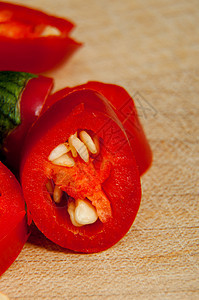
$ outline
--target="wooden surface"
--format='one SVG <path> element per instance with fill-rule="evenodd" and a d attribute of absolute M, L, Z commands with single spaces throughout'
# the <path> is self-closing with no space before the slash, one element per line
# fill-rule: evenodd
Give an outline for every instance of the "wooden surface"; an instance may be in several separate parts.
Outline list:
<path fill-rule="evenodd" d="M 54 14 L 72 19 L 77 25 L 72 36 L 86 44 L 67 64 L 57 70 L 46 74 L 55 78 L 55 90 L 67 86 L 71 86 L 91 80 L 96 80 L 123 85 L 135 98 L 139 114 L 153 151 L 154 159 L 151 169 L 142 178 L 143 197 L 141 206 L 135 222 L 127 235 L 117 245 L 102 253 L 87 255 L 74 254 L 55 245 L 35 231 L 16 261 L 0 279 L 0 290 L 13 299 L 157 299 L 199 299 L 198 229 L 199 219 L 199 121 L 199 0 L 158 0 L 141 1 L 137 0 L 41 0 L 12 1 L 30 5 Z"/>

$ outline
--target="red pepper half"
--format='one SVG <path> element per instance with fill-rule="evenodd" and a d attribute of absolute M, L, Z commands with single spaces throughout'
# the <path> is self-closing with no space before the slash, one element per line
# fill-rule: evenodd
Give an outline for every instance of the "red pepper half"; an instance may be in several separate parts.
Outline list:
<path fill-rule="evenodd" d="M 0 70 L 8 70 L 40 73 L 52 69 L 71 56 L 81 45 L 68 36 L 75 25 L 65 19 L 48 15 L 40 11 L 14 4 L 2 2 L 0 2 Z"/>
<path fill-rule="evenodd" d="M 26 220 L 25 203 L 22 194 L 21 188 L 19 184 L 12 173 L 0 162 L 0 277 L 14 261 L 17 257 L 24 245 L 28 237 L 28 230 Z"/>
<path fill-rule="evenodd" d="M 124 88 L 113 84 L 107 84 L 100 82 L 92 81 L 85 84 L 69 88 L 68 87 L 57 92 L 50 96 L 47 101 L 44 108 L 45 109 L 54 103 L 63 98 L 69 94 L 74 91 L 80 90 L 89 89 L 96 91 L 105 97 L 109 102 L 117 115 L 117 116 L 122 123 L 127 135 L 134 153 L 139 168 L 140 176 L 150 167 L 152 160 L 152 152 L 139 119 L 134 102 L 131 96 L 126 92 Z"/>
<path fill-rule="evenodd" d="M 20 155 L 26 135 L 29 129 L 38 117 L 46 99 L 52 89 L 53 81 L 52 79 L 39 75 L 39 76 L 28 73 L 6 71 L 2 71 L 0 74 L 0 146 L 1 152 L 5 156 L 5 160 L 8 165 L 17 170 L 19 165 Z"/>
<path fill-rule="evenodd" d="M 60 246 L 80 252 L 96 252 L 104 250 L 110 247 L 120 240 L 128 231 L 134 220 L 140 204 L 141 192 L 139 173 L 127 136 L 121 123 L 105 97 L 95 91 L 85 89 L 71 93 L 53 105 L 40 117 L 32 128 L 26 141 L 21 168 L 21 179 L 24 196 L 29 210 L 35 223 L 45 236 Z"/>

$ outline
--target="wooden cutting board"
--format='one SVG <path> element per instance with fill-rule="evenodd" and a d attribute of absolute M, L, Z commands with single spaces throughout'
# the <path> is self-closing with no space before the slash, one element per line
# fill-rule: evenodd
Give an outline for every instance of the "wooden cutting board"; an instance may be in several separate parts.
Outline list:
<path fill-rule="evenodd" d="M 72 20 L 78 25 L 72 36 L 85 44 L 73 57 L 70 61 L 55 71 L 45 74 L 55 78 L 55 90 L 68 86 L 72 86 L 92 80 L 114 83 L 124 86 L 135 99 L 139 115 L 151 145 L 154 157 L 152 167 L 142 178 L 142 203 L 135 222 L 129 232 L 117 245 L 102 253 L 87 255 L 74 254 L 55 245 L 35 230 L 16 261 L 0 279 L 0 290 L 12 299 L 195 299 L 199 299 L 198 229 L 199 221 L 199 129 L 198 121 L 199 107 L 199 2 L 195 0 L 181 0 L 177 1 L 167 0 L 122 0 L 84 0 L 19 0 L 14 2 L 29 5 Z"/>

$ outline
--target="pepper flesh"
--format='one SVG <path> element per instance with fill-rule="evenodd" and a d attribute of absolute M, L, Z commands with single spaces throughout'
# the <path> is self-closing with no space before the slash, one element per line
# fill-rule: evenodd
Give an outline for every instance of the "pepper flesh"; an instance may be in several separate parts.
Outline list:
<path fill-rule="evenodd" d="M 65 98 L 57 102 L 51 107 L 40 117 L 31 130 L 27 139 L 24 149 L 23 158 L 21 166 L 21 181 L 26 202 L 35 223 L 40 230 L 50 239 L 61 246 L 75 251 L 84 252 L 98 252 L 106 249 L 112 246 L 124 236 L 132 224 L 136 215 L 140 204 L 141 192 L 139 173 L 127 136 L 119 120 L 106 99 L 99 93 L 89 90 L 82 90 L 70 94 Z M 79 130 L 91 131 L 98 135 L 100 142 L 100 153 L 93 161 L 96 172 L 96 176 L 88 171 L 92 162 L 91 157 L 87 166 L 83 161 L 83 166 L 78 166 L 78 158 L 73 158 L 76 162 L 77 171 L 64 169 L 63 177 L 60 176 L 61 167 L 53 167 L 48 160 L 49 155 L 54 148 L 63 143 Z M 101 218 L 98 219 L 95 223 L 79 227 L 75 227 L 70 220 L 70 217 L 67 211 L 67 201 L 56 205 L 52 200 L 45 186 L 48 178 L 53 178 L 60 188 L 66 189 L 68 194 L 79 198 L 79 196 L 91 198 L 91 202 L 96 208 Z M 77 178 L 79 175 L 80 179 L 77 183 L 77 190 L 74 181 L 74 189 L 69 189 L 68 183 L 73 178 Z M 107 206 L 102 196 L 101 190 L 110 204 L 111 212 L 107 214 Z M 85 183 L 91 174 L 91 187 L 89 190 L 89 184 Z M 104 161 L 108 163 L 104 169 Z M 68 173 L 69 179 L 65 179 Z M 71 173 L 77 174 L 74 177 Z M 82 185 L 78 183 L 82 180 Z"/>
<path fill-rule="evenodd" d="M 40 11 L 26 7 L 9 3 L 0 2 L 0 41 L 1 45 L 0 50 L 0 69 L 5 70 L 22 71 L 27 72 L 40 73 L 51 69 L 57 66 L 65 60 L 66 60 L 82 45 L 69 37 L 69 33 L 73 29 L 74 24 L 65 19 L 48 15 Z M 49 28 L 54 29 L 49 35 L 44 33 Z"/>
<path fill-rule="evenodd" d="M 0 162 L 0 277 L 14 261 L 19 254 L 23 247 L 28 237 L 28 229 L 26 221 L 25 203 L 23 199 L 22 192 L 21 188 L 19 184 L 12 173 Z"/>
<path fill-rule="evenodd" d="M 61 90 L 51 95 L 47 100 L 44 107 L 44 111 L 54 103 L 63 98 L 74 91 L 80 91 L 85 89 L 89 89 L 97 92 L 104 96 L 109 102 L 117 115 L 117 116 L 122 123 L 127 135 L 134 153 L 137 164 L 139 168 L 140 176 L 150 167 L 152 160 L 152 152 L 150 146 L 148 142 L 142 126 L 139 119 L 133 99 L 122 87 L 112 84 L 106 84 L 101 82 L 91 81 L 88 83 L 70 88 L 68 87 Z"/>

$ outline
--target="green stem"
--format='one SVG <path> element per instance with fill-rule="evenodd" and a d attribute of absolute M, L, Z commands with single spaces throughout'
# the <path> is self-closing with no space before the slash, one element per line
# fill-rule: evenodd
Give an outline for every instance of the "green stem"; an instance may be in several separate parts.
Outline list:
<path fill-rule="evenodd" d="M 5 71 L 1 71 L 0 74 L 0 146 L 2 146 L 4 138 L 8 135 L 10 131 L 14 129 L 21 124 L 20 101 L 22 93 L 27 84 L 30 79 L 37 77 L 37 75 L 21 72 Z"/>

